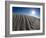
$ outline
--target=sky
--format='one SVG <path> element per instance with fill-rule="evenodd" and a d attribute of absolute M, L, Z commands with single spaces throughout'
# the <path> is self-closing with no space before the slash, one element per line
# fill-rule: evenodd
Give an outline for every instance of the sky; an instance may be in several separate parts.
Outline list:
<path fill-rule="evenodd" d="M 40 8 L 33 8 L 29 7 L 31 8 L 27 7 L 12 7 L 12 13 L 19 14 L 31 16 L 31 15 L 40 17 Z"/>

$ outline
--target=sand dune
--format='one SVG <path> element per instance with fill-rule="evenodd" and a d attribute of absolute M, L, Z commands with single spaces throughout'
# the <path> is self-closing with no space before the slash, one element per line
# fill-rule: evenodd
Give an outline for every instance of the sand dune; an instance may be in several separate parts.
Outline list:
<path fill-rule="evenodd" d="M 39 30 L 40 28 L 40 19 L 32 16 L 20 15 L 13 15 L 13 31 L 17 31 L 28 30 Z"/>

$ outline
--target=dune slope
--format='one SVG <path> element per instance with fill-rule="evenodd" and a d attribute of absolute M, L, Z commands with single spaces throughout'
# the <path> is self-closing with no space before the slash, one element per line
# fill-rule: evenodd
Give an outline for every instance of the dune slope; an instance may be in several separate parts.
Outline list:
<path fill-rule="evenodd" d="M 20 15 L 13 15 L 13 19 L 12 17 L 13 21 L 12 19 L 13 23 L 13 31 L 17 31 L 30 30 L 39 30 L 40 28 L 40 19 L 32 16 Z"/>

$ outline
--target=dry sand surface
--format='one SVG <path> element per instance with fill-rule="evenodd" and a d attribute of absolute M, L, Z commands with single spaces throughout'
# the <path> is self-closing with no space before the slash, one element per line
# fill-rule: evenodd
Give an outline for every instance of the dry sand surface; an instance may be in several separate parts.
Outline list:
<path fill-rule="evenodd" d="M 13 31 L 17 31 L 30 30 L 40 30 L 40 19 L 32 16 L 20 15 L 13 15 L 13 19 L 12 17 L 13 21 L 12 19 L 13 23 Z"/>

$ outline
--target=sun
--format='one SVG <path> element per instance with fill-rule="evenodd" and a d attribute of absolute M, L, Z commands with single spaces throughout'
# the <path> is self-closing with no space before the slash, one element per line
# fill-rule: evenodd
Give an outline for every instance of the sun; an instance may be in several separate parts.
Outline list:
<path fill-rule="evenodd" d="M 32 10 L 32 15 L 35 15 L 35 10 Z"/>

